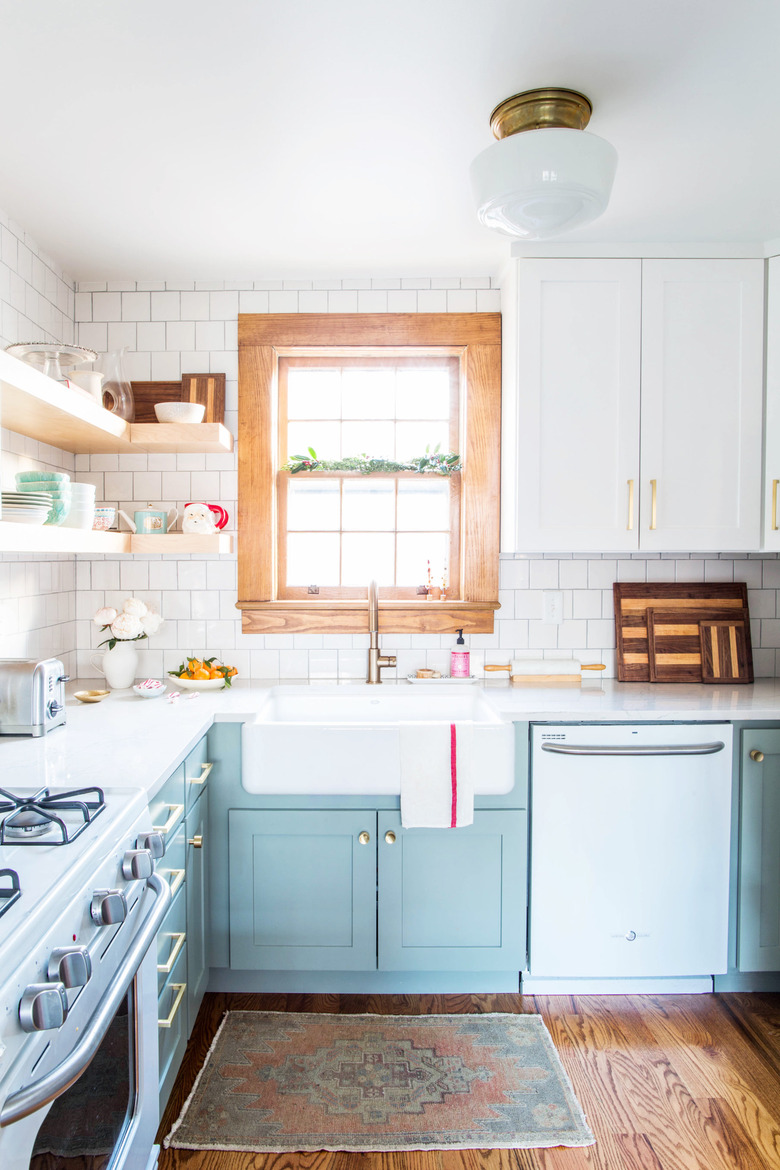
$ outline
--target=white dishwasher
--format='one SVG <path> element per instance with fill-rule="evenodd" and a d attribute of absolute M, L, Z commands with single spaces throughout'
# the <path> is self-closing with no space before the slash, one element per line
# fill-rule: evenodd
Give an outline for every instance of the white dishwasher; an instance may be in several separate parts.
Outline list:
<path fill-rule="evenodd" d="M 732 727 L 728 724 L 622 725 L 537 725 L 532 728 L 532 769 L 529 980 L 708 976 L 727 971 L 732 751 Z"/>

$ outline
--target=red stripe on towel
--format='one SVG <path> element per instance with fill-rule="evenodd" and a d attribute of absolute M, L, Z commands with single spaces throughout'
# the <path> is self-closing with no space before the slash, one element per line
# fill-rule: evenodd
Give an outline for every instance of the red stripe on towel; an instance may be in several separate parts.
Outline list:
<path fill-rule="evenodd" d="M 457 751 L 456 728 L 456 724 L 450 724 L 450 731 L 451 774 L 451 820 L 450 827 L 453 828 L 457 827 Z"/>

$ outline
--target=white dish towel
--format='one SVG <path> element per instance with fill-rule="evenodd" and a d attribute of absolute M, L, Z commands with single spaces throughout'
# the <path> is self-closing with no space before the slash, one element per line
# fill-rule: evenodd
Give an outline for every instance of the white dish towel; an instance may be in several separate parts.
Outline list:
<path fill-rule="evenodd" d="M 403 828 L 451 828 L 473 824 L 474 786 L 472 760 L 473 726 L 468 723 L 416 723 L 400 727 L 401 816 Z"/>

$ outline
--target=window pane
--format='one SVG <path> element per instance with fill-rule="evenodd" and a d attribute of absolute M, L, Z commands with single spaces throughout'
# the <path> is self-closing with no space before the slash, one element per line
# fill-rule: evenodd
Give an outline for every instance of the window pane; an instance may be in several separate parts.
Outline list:
<path fill-rule="evenodd" d="M 397 524 L 399 531 L 426 531 L 438 529 L 447 531 L 450 525 L 449 512 L 450 480 L 442 477 L 424 479 L 420 476 L 419 480 L 398 480 L 398 501 Z"/>
<path fill-rule="evenodd" d="M 448 559 L 449 539 L 448 535 L 437 533 L 421 533 L 417 534 L 398 534 L 397 541 L 398 564 L 396 582 L 400 586 L 417 586 L 427 584 L 428 561 L 430 563 L 433 584 L 440 586 L 443 574 L 446 568 Z"/>
<path fill-rule="evenodd" d="M 396 394 L 396 417 L 400 419 L 431 418 L 447 419 L 450 414 L 450 374 L 448 369 L 438 369 L 433 366 L 417 369 L 399 369 L 397 373 Z"/>
<path fill-rule="evenodd" d="M 306 422 L 289 422 L 288 427 L 288 458 L 292 455 L 305 455 L 311 446 L 316 452 L 318 457 L 322 459 L 337 459 L 341 456 L 340 441 L 340 422 L 316 422 L 308 421 Z"/>
<path fill-rule="evenodd" d="M 288 480 L 287 513 L 287 525 L 289 530 L 339 530 L 340 508 L 339 480 L 297 479 Z"/>
<path fill-rule="evenodd" d="M 362 533 L 345 533 L 342 539 L 342 584 L 346 586 L 364 585 L 374 578 L 381 585 L 392 585 L 394 577 L 394 536 L 390 534 Z"/>
<path fill-rule="evenodd" d="M 442 452 L 449 452 L 449 424 L 445 421 L 440 422 L 401 422 L 396 425 L 396 458 L 400 461 L 406 461 L 424 454 L 427 446 L 433 451 L 438 443 Z"/>
<path fill-rule="evenodd" d="M 300 534 L 292 533 L 287 536 L 287 586 L 315 585 L 330 586 L 339 585 L 339 534 Z"/>
<path fill-rule="evenodd" d="M 394 459 L 394 426 L 392 422 L 370 422 L 356 421 L 342 423 L 342 452 L 344 456 L 367 454 L 372 457 Z"/>
<path fill-rule="evenodd" d="M 394 417 L 395 393 L 395 372 L 391 369 L 360 369 L 344 368 L 342 376 L 342 418 L 347 419 L 367 419 L 380 418 L 389 419 Z"/>
<path fill-rule="evenodd" d="M 343 512 L 342 527 L 346 530 L 377 531 L 393 531 L 395 523 L 395 484 L 393 480 L 378 479 L 372 475 L 355 480 L 345 480 L 343 491 Z"/>
<path fill-rule="evenodd" d="M 288 367 L 288 418 L 293 419 L 311 419 L 340 418 L 341 409 L 340 373 L 338 369 L 328 368 L 320 369 Z"/>

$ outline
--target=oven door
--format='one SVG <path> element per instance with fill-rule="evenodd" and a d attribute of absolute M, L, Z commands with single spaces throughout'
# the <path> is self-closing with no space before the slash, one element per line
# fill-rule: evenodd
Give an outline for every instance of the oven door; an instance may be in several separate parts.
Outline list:
<path fill-rule="evenodd" d="M 157 979 L 155 948 L 149 947 L 170 901 L 169 885 L 154 875 L 148 884 L 160 887 L 155 905 L 133 942 L 112 989 L 104 997 L 70 1055 L 53 1070 L 22 1090 L 8 1094 L 0 1110 L 0 1167 L 4 1170 L 149 1170 L 156 1165 L 158 1149 L 154 1144 L 159 1117 L 158 1092 Z"/>

